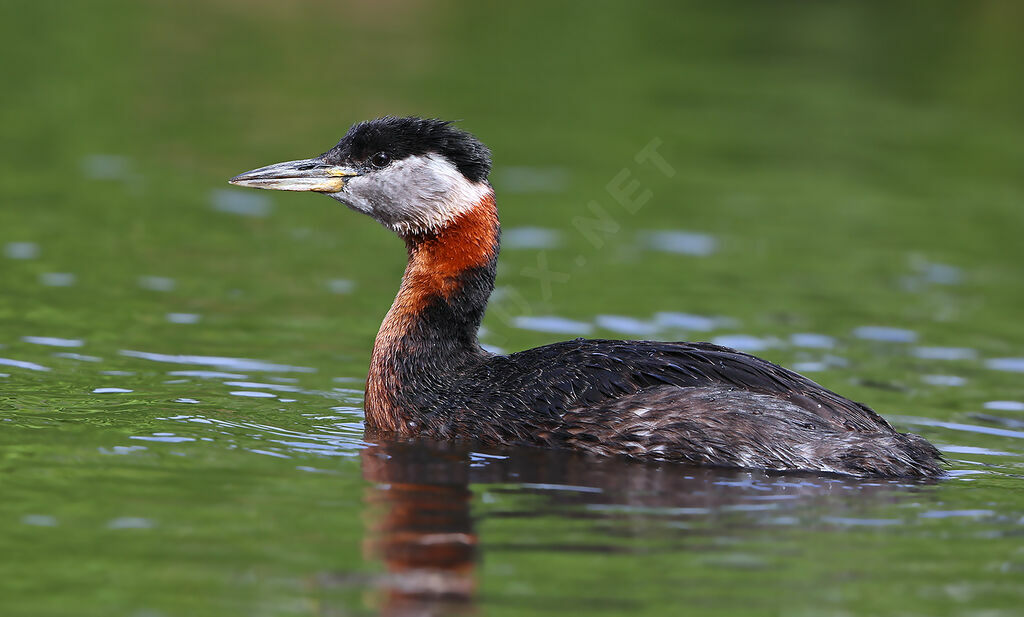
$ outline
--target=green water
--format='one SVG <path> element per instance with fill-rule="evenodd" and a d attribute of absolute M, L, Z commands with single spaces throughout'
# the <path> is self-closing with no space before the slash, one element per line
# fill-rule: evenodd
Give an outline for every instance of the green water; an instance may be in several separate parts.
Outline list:
<path fill-rule="evenodd" d="M 1019 615 L 1024 602 L 1024 204 L 1024 7 L 1015 2 L 927 3 L 782 2 L 461 5 L 392 1 L 382 5 L 224 0 L 217 2 L 6 2 L 0 10 L 0 359 L 0 615 L 240 616 L 245 615 Z M 506 233 L 496 299 L 485 321 L 485 343 L 511 351 L 579 335 L 717 340 L 796 368 L 936 442 L 950 460 L 950 478 L 928 485 L 653 466 L 540 452 L 483 450 L 468 444 L 399 443 L 362 432 L 361 387 L 373 338 L 405 263 L 400 241 L 322 196 L 233 190 L 225 180 L 242 170 L 325 151 L 354 121 L 387 113 L 459 118 L 495 150 L 495 186 Z"/>

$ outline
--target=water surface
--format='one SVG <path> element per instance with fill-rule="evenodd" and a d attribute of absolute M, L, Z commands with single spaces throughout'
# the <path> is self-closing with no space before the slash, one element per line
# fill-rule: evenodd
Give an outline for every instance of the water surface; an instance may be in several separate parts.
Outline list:
<path fill-rule="evenodd" d="M 98 3 L 13 2 L 0 9 L 4 93 L 0 103 L 0 608 L 4 615 L 669 615 L 1017 615 L 1024 602 L 1024 252 L 1023 12 L 1014 2 L 930 3 L 928 9 L 847 3 L 574 5 L 518 3 L 514 6 L 220 2 L 135 3 L 112 0 Z M 353 121 L 385 113 L 461 118 L 495 150 L 494 182 L 509 240 L 482 340 L 491 348 L 513 351 L 578 335 L 718 341 L 798 369 L 935 442 L 949 459 L 950 477 L 938 482 L 868 481 L 600 460 L 563 453 L 394 440 L 362 429 L 362 386 L 373 338 L 404 265 L 401 242 L 323 197 L 235 190 L 225 180 L 244 169 L 324 151 Z"/>

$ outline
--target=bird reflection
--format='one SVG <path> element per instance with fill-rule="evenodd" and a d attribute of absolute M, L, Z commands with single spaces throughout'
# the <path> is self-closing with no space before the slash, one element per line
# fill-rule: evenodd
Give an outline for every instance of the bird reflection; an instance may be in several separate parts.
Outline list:
<path fill-rule="evenodd" d="M 684 543 L 686 534 L 719 534 L 731 528 L 781 524 L 816 525 L 823 511 L 834 515 L 862 511 L 868 505 L 903 500 L 924 482 L 866 481 L 808 474 L 800 475 L 648 463 L 536 448 L 493 450 L 468 441 L 443 442 L 421 439 L 400 439 L 368 430 L 366 440 L 375 444 L 361 452 L 363 478 L 372 484 L 366 490 L 364 558 L 382 563 L 387 573 L 375 582 L 371 603 L 381 615 L 392 617 L 477 614 L 475 595 L 481 551 L 473 514 L 470 484 L 481 485 L 494 495 L 531 494 L 543 496 L 529 505 L 489 511 L 489 518 L 552 516 L 587 519 L 596 533 L 585 545 L 543 545 L 525 536 L 520 545 L 490 545 L 491 550 L 501 552 L 525 548 L 531 551 L 629 551 L 620 540 L 657 532 L 663 541 L 667 530 L 681 537 L 661 545 L 667 551 L 693 550 Z M 664 524 L 680 517 L 695 517 L 712 523 L 711 529 Z M 608 545 L 612 535 L 620 541 Z"/>
<path fill-rule="evenodd" d="M 363 477 L 374 484 L 365 490 L 367 534 L 363 551 L 367 559 L 382 561 L 387 569 L 377 600 L 380 614 L 390 617 L 421 615 L 465 615 L 474 613 L 471 602 L 475 588 L 475 564 L 477 557 L 477 541 L 470 509 L 469 470 L 469 449 L 456 444 L 428 444 L 399 441 L 381 441 L 361 452 Z"/>

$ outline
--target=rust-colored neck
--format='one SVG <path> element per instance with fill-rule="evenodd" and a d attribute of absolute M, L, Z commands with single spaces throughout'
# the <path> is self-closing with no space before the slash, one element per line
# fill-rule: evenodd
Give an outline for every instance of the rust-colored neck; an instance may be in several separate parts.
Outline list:
<path fill-rule="evenodd" d="M 476 335 L 493 286 L 499 242 L 499 224 L 493 195 L 489 194 L 471 209 L 456 218 L 451 224 L 436 232 L 405 237 L 409 258 L 399 291 L 377 334 L 371 359 L 366 391 L 365 408 L 367 425 L 380 429 L 413 433 L 417 432 L 416 420 L 410 418 L 444 385 L 445 373 L 467 359 L 483 353 L 477 342 Z"/>

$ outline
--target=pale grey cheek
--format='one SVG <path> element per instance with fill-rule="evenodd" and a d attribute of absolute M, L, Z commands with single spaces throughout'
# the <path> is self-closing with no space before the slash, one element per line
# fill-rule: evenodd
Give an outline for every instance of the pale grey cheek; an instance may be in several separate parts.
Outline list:
<path fill-rule="evenodd" d="M 430 214 L 436 203 L 443 199 L 447 187 L 445 183 L 440 183 L 423 169 L 405 168 L 389 174 L 385 178 L 383 173 L 364 176 L 349 182 L 344 191 L 331 195 L 351 208 L 369 215 L 387 225 L 393 225 L 397 223 L 417 221 Z"/>
<path fill-rule="evenodd" d="M 366 193 L 365 187 L 355 186 L 354 188 L 351 183 L 340 192 L 328 194 L 330 197 L 343 204 L 355 211 L 372 216 L 374 215 L 374 203 Z"/>
<path fill-rule="evenodd" d="M 329 193 L 328 196 L 349 208 L 357 212 L 367 214 L 371 213 L 367 205 L 363 203 L 358 199 L 351 195 L 341 192 Z"/>

